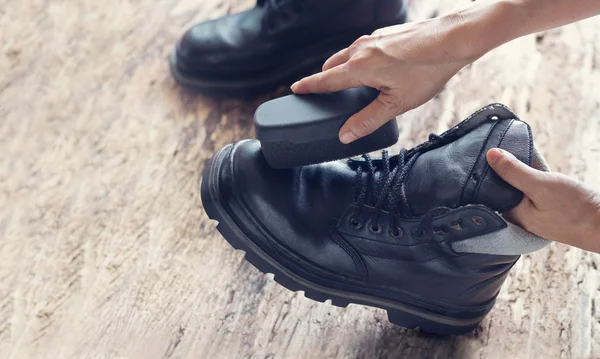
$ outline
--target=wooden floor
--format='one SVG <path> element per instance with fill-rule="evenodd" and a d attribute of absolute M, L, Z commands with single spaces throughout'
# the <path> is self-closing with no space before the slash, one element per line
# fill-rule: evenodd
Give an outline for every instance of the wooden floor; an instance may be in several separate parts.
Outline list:
<path fill-rule="evenodd" d="M 497 306 L 475 333 L 461 337 L 439 338 L 425 336 L 390 325 L 381 310 L 352 305 L 346 310 L 314 302 L 297 293 L 289 292 L 242 260 L 216 232 L 214 223 L 205 216 L 198 192 L 204 162 L 217 150 L 229 142 L 254 136 L 251 124 L 253 111 L 267 96 L 251 102 L 217 101 L 181 91 L 169 76 L 166 58 L 175 40 L 194 22 L 251 6 L 251 0 L 0 0 L 0 237 L 0 358 L 477 358 L 600 358 L 600 257 L 558 244 L 520 259 L 499 295 Z M 592 19 L 569 27 L 520 39 L 488 55 L 456 76 L 436 99 L 398 119 L 402 129 L 401 146 L 410 146 L 425 139 L 430 132 L 439 133 L 488 102 L 503 102 L 517 111 L 533 127 L 536 140 L 554 169 L 578 178 L 600 191 L 600 19 Z M 449 11 L 458 2 L 441 0 L 415 1 L 411 3 L 413 18 L 423 18 Z"/>

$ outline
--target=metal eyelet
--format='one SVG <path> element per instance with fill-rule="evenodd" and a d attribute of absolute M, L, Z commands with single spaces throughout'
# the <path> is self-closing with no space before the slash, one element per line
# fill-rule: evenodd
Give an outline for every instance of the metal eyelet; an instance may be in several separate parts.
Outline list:
<path fill-rule="evenodd" d="M 400 238 L 403 236 L 403 232 L 401 228 L 397 227 L 396 228 L 389 231 L 389 235 L 393 238 Z"/>
<path fill-rule="evenodd" d="M 444 225 L 440 226 L 442 227 L 435 227 L 433 230 L 433 234 L 440 236 L 441 236 L 445 235 L 449 233 L 449 229 L 448 226 Z"/>
<path fill-rule="evenodd" d="M 362 226 L 362 222 L 357 217 L 353 216 L 349 217 L 348 221 L 351 227 L 352 228 L 356 230 L 356 229 L 360 229 Z"/>
<path fill-rule="evenodd" d="M 478 226 L 485 225 L 485 220 L 482 218 L 478 216 L 473 216 L 472 219 L 473 223 Z"/>
<path fill-rule="evenodd" d="M 498 121 L 500 118 L 496 115 L 492 115 L 487 118 L 491 121 Z"/>
<path fill-rule="evenodd" d="M 462 224 L 462 220 L 460 219 L 456 221 L 453 221 L 451 224 L 451 228 L 455 230 L 456 231 L 461 231 L 463 229 Z"/>
<path fill-rule="evenodd" d="M 382 231 L 382 227 L 379 223 L 375 223 L 372 221 L 370 221 L 368 227 L 369 231 L 373 234 L 380 234 Z"/>

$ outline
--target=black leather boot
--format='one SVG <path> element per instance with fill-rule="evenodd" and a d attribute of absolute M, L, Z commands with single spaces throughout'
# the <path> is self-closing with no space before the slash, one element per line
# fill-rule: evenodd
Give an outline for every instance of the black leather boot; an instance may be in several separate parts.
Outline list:
<path fill-rule="evenodd" d="M 523 194 L 499 178 L 488 165 L 485 156 L 488 148 L 499 147 L 509 151 L 526 164 L 541 168 L 543 162 L 534 150 L 531 129 L 506 107 L 496 104 L 484 108 L 440 136 L 432 135 L 426 143 L 392 157 L 353 159 L 285 170 L 274 170 L 266 164 L 258 141 L 246 141 L 225 147 L 210 160 L 205 169 L 202 184 L 202 201 L 208 216 L 219 222 L 217 229 L 233 247 L 245 251 L 247 260 L 264 273 L 274 273 L 276 281 L 292 291 L 303 290 L 307 297 L 320 301 L 331 299 L 334 305 L 343 306 L 355 303 L 385 308 L 392 323 L 437 334 L 458 334 L 473 330 L 492 308 L 499 290 L 509 271 L 521 255 L 543 248 L 548 242 L 506 222 L 500 213 L 514 207 L 521 201 Z"/>
<path fill-rule="evenodd" d="M 259 0 L 253 9 L 197 24 L 187 31 L 171 54 L 171 71 L 177 82 L 186 87 L 213 95 L 256 95 L 276 88 L 281 85 L 290 85 L 293 80 L 308 74 L 336 52 L 348 46 L 362 35 L 370 34 L 376 29 L 404 22 L 406 18 L 406 7 L 403 0 Z"/>

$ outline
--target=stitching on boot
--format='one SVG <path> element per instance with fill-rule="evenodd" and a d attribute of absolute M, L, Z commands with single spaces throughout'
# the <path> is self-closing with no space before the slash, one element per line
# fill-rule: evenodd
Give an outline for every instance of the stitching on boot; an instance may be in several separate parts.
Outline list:
<path fill-rule="evenodd" d="M 475 187 L 473 195 L 471 199 L 474 202 L 477 198 L 482 185 L 485 181 L 490 172 L 491 167 L 487 164 L 487 160 L 484 156 L 483 160 L 486 161 L 485 166 L 484 174 L 479 182 Z M 507 133 L 514 123 L 514 120 L 511 120 L 511 122 L 506 128 L 503 132 L 499 142 L 498 143 L 498 147 L 502 147 L 501 146 L 505 138 Z"/>
<path fill-rule="evenodd" d="M 343 238 L 336 230 L 336 225 L 333 224 L 329 226 L 329 232 L 332 238 L 352 259 L 354 263 L 356 269 L 362 279 L 368 279 L 368 272 L 366 266 L 363 261 L 362 257 L 359 255 L 357 250 L 346 241 Z"/>

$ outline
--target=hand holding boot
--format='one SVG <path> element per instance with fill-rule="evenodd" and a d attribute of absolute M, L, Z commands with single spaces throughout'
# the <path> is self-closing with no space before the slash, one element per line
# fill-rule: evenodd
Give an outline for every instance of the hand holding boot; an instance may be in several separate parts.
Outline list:
<path fill-rule="evenodd" d="M 600 252 L 600 195 L 579 182 L 559 173 L 545 172 L 534 169 L 522 163 L 508 152 L 500 149 L 491 149 L 487 155 L 488 162 L 498 175 L 513 186 L 524 192 L 525 196 L 521 203 L 505 215 L 508 219 L 532 233 L 544 238 L 560 242 L 590 251 Z"/>

